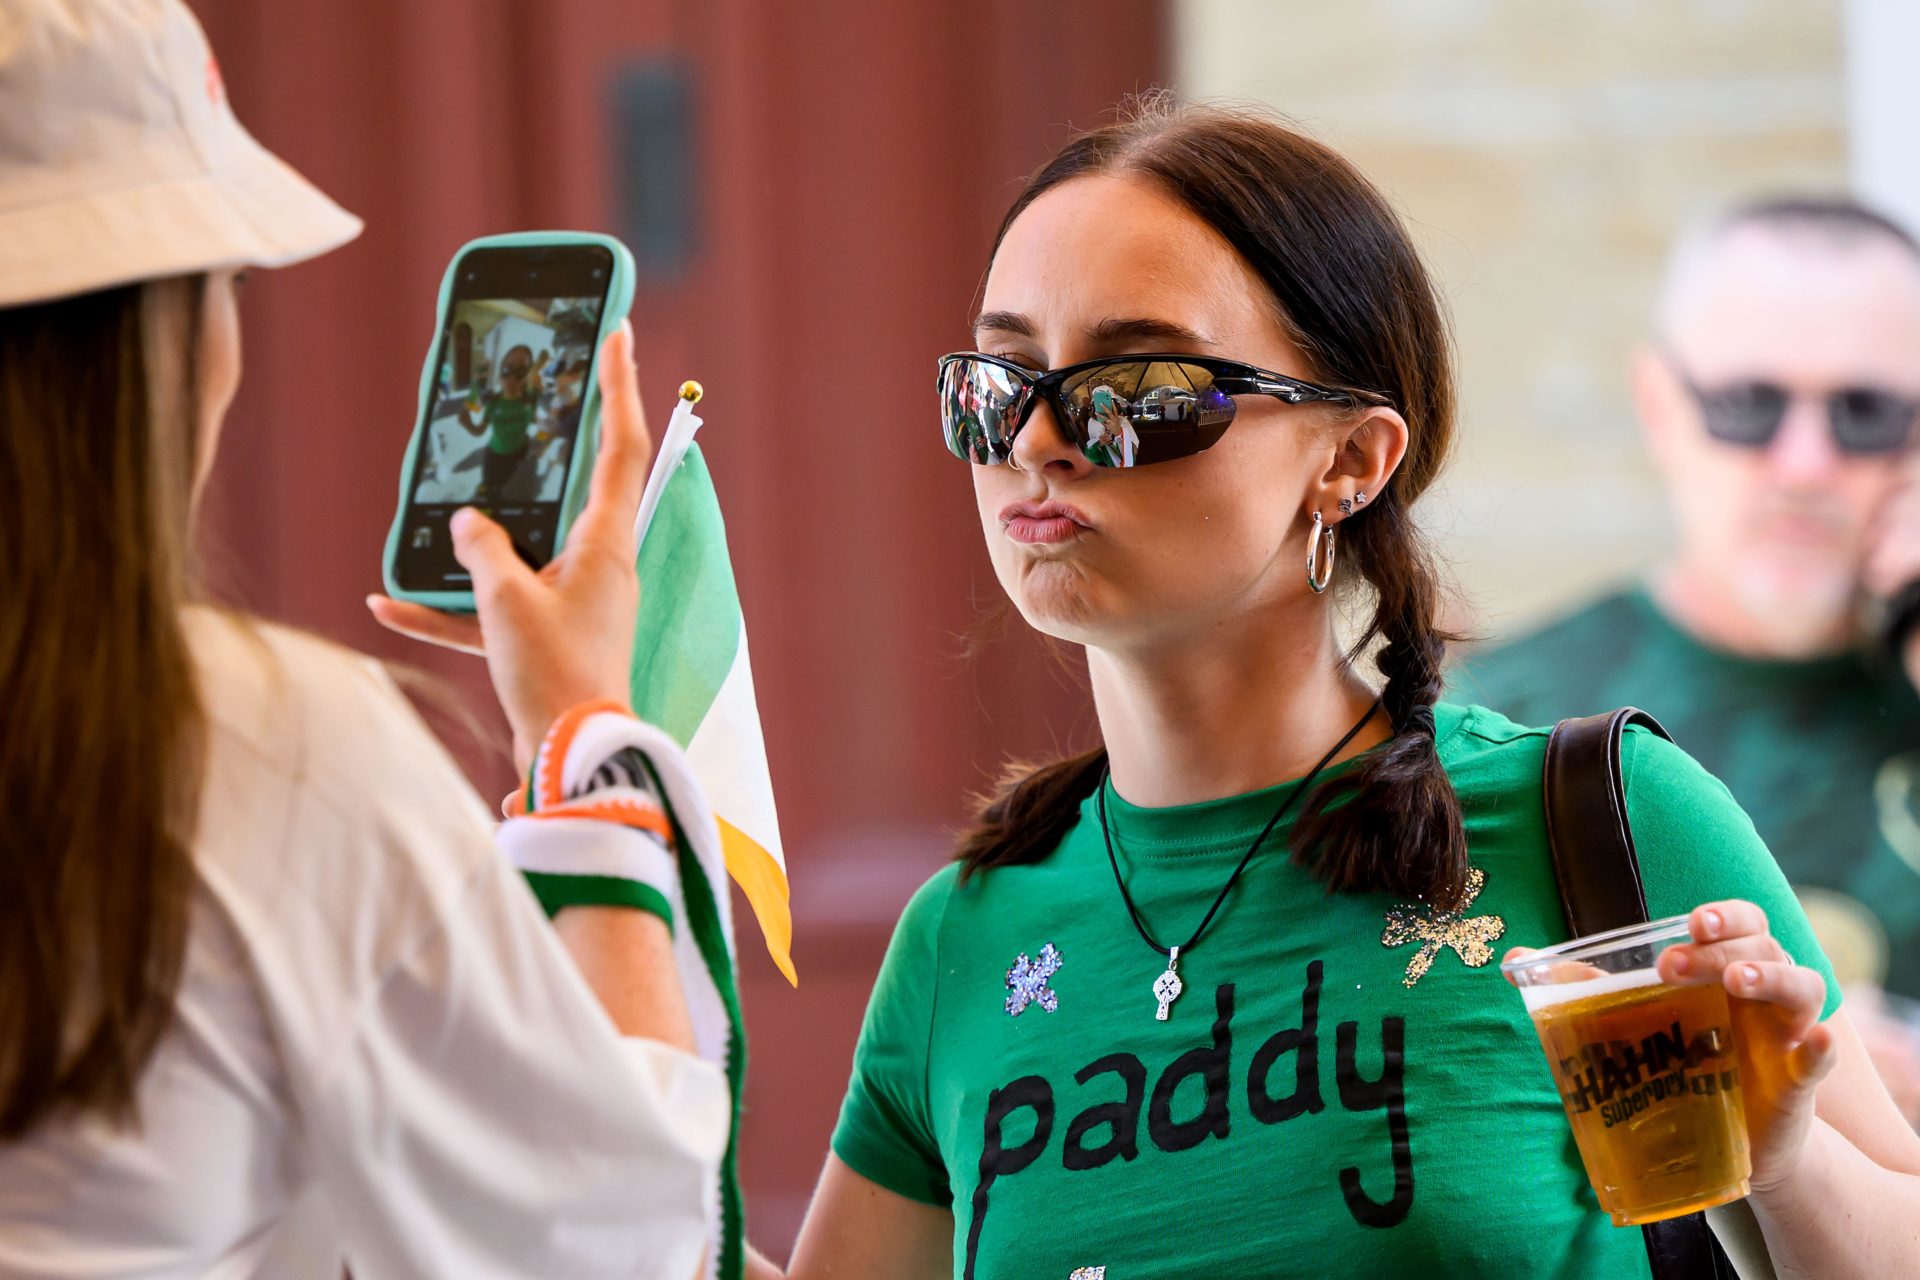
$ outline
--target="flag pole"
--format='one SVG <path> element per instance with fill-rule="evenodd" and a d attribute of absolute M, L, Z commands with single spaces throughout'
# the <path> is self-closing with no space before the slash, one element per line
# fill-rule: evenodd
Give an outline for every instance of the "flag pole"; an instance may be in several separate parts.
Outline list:
<path fill-rule="evenodd" d="M 643 544 L 668 482 L 685 457 L 703 421 L 693 410 L 705 394 L 699 381 L 687 380 L 681 384 L 675 408 L 661 440 L 654 466 L 650 474 L 636 518 L 634 544 L 636 548 Z"/>

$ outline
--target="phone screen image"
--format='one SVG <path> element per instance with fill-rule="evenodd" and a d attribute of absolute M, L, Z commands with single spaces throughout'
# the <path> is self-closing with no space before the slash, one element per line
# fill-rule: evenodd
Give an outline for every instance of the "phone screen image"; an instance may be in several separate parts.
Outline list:
<path fill-rule="evenodd" d="M 412 590 L 466 590 L 472 581 L 453 555 L 448 520 L 463 505 L 482 509 L 506 529 L 523 559 L 538 567 L 553 557 L 568 478 L 578 448 L 582 415 L 595 374 L 596 347 L 613 267 L 612 254 L 597 245 L 475 249 L 458 261 L 440 333 L 395 563 L 399 585 Z"/>

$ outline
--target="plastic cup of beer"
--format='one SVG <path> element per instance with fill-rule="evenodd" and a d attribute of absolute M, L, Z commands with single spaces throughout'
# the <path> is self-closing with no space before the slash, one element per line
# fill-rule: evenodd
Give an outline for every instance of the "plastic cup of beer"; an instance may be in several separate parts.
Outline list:
<path fill-rule="evenodd" d="M 1514 958 L 1502 966 L 1525 1000 L 1598 1201 L 1618 1226 L 1641 1225 L 1741 1199 L 1748 1193 L 1751 1164 L 1729 998 L 1720 983 L 1681 987 L 1663 982 L 1655 967 L 1666 947 L 1691 941 L 1687 916 L 1680 916 L 1581 938 Z"/>

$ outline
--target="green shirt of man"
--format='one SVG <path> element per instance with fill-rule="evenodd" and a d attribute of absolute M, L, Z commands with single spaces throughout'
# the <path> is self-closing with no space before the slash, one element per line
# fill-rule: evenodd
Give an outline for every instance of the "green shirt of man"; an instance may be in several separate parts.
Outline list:
<path fill-rule="evenodd" d="M 1653 711 L 1680 744 L 1733 791 L 1798 893 L 1842 980 L 1880 982 L 1897 994 L 1920 999 L 1920 702 L 1903 671 L 1871 656 L 1847 654 L 1801 661 L 1740 656 L 1702 643 L 1667 618 L 1644 588 L 1608 597 L 1520 641 L 1470 659 L 1456 681 L 1460 690 L 1524 724 L 1547 724 L 1566 716 L 1634 704 Z"/>

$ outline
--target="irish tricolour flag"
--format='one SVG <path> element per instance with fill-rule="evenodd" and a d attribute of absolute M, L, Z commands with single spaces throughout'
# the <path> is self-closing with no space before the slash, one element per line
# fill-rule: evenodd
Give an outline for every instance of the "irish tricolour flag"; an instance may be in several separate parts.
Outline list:
<path fill-rule="evenodd" d="M 700 395 L 697 384 L 687 383 L 664 434 L 637 520 L 641 596 L 631 677 L 632 710 L 684 751 L 688 771 L 657 770 L 679 840 L 679 889 L 674 946 L 699 1054 L 726 1070 L 733 1092 L 734 1132 L 708 1203 L 718 1230 L 707 1260 L 706 1280 L 739 1280 L 743 1273 L 743 1209 L 737 1174 L 738 1131 L 746 1051 L 736 989 L 734 939 L 727 875 L 743 887 L 775 964 L 794 982 L 787 880 L 748 655 L 747 640 L 716 494 L 694 435 L 703 422 L 692 410 Z M 649 757 L 660 760 L 674 753 L 665 748 Z"/>
<path fill-rule="evenodd" d="M 717 818 L 718 836 L 727 871 L 741 887 L 757 919 L 771 957 L 790 982 L 798 983 L 791 957 L 789 889 L 749 659 L 747 636 L 732 571 L 720 509 L 703 456 L 692 438 L 703 422 L 693 411 L 701 395 L 697 384 L 685 384 L 664 435 L 637 521 L 641 601 L 632 672 L 632 708 L 639 717 L 663 730 L 684 748 Z"/>

